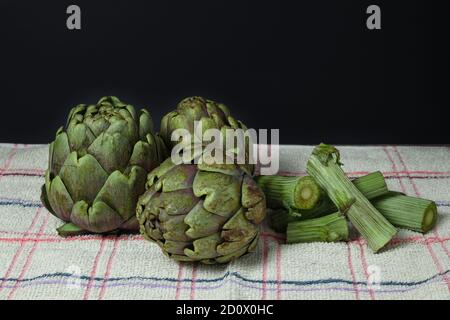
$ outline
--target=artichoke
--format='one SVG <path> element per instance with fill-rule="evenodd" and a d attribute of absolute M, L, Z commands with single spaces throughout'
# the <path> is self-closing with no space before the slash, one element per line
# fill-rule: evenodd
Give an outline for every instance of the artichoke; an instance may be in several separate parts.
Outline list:
<path fill-rule="evenodd" d="M 231 116 L 228 108 L 223 104 L 199 97 L 194 97 L 189 97 L 184 99 L 177 105 L 176 110 L 168 113 L 162 118 L 161 123 L 160 134 L 165 143 L 168 147 L 173 147 L 178 141 L 171 141 L 171 136 L 174 130 L 179 129 L 186 129 L 194 136 L 194 122 L 197 121 L 201 122 L 203 131 L 213 128 L 220 129 L 224 128 L 239 129 L 248 129 L 241 121 L 235 119 Z"/>
<path fill-rule="evenodd" d="M 147 191 L 138 199 L 137 212 L 141 232 L 145 238 L 158 244 L 166 255 L 180 261 L 199 261 L 206 264 L 225 263 L 255 250 L 259 235 L 259 225 L 264 219 L 266 212 L 265 196 L 250 175 L 237 165 L 233 164 L 182 164 L 176 165 L 169 158 L 148 175 L 146 187 Z"/>
<path fill-rule="evenodd" d="M 194 136 L 200 139 L 207 129 L 219 129 L 223 143 L 222 146 L 222 152 L 227 148 L 226 144 L 227 138 L 226 130 L 229 129 L 236 131 L 241 129 L 245 132 L 248 128 L 241 121 L 233 119 L 228 108 L 223 104 L 212 101 L 198 96 L 184 98 L 177 106 L 175 111 L 168 112 L 161 120 L 160 135 L 164 141 L 166 146 L 171 149 L 178 143 L 183 142 L 185 148 L 195 148 Z M 254 169 L 254 163 L 250 148 L 253 148 L 253 142 L 249 136 L 242 136 L 242 143 L 243 151 L 236 147 L 229 151 L 234 154 L 235 164 L 239 152 L 243 152 L 241 155 L 243 160 L 240 164 L 245 164 L 245 169 L 251 173 Z M 191 141 L 182 141 L 181 137 L 178 141 L 172 141 L 172 133 L 178 129 L 186 129 L 191 135 Z M 210 141 L 203 141 L 201 151 L 204 151 L 206 145 Z M 195 121 L 201 125 L 201 131 L 195 128 Z M 199 156 L 194 150 L 193 159 Z M 230 157 L 230 153 L 226 153 L 226 157 Z"/>
<path fill-rule="evenodd" d="M 65 236 L 86 233 L 104 233 L 120 231 L 138 231 L 139 227 L 135 213 L 137 198 L 145 192 L 146 175 L 166 158 L 167 152 L 161 138 L 153 134 L 153 124 L 149 113 L 144 108 L 137 113 L 133 106 L 123 103 L 117 97 L 102 97 L 95 106 L 81 104 L 71 109 L 65 129 L 61 127 L 56 134 L 56 138 L 49 146 L 49 162 L 41 197 L 44 206 L 53 214 L 67 223 L 57 230 L 60 235 Z"/>

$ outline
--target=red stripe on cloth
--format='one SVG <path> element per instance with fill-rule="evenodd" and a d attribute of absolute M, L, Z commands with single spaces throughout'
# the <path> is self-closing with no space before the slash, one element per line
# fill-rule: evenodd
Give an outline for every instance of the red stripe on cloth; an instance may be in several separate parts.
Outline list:
<path fill-rule="evenodd" d="M 180 298 L 182 287 L 182 279 L 184 268 L 184 264 L 183 262 L 179 262 L 178 272 L 177 279 L 176 291 L 175 298 L 177 300 L 181 299 Z"/>
<path fill-rule="evenodd" d="M 30 173 L 39 174 L 41 175 L 45 173 L 45 169 L 24 168 L 23 168 L 16 168 L 12 169 L 7 169 L 6 168 L 5 173 Z"/>
<path fill-rule="evenodd" d="M 261 299 L 264 300 L 267 298 L 267 283 L 268 263 L 268 238 L 263 236 L 262 262 L 262 269 L 263 267 L 262 274 L 262 294 Z"/>
<path fill-rule="evenodd" d="M 12 162 L 14 156 L 16 155 L 17 151 L 17 144 L 14 144 L 13 148 L 11 150 L 3 167 L 1 168 L 0 169 L 0 181 L 1 181 L 5 171 L 8 170 Z"/>
<path fill-rule="evenodd" d="M 102 240 L 102 236 L 87 236 L 64 238 L 60 238 L 56 236 L 45 238 L 35 239 L 37 238 L 0 238 L 0 242 L 11 243 L 24 241 L 25 242 L 35 242 L 58 243 L 64 242 L 83 241 L 98 241 Z M 423 243 L 427 242 L 432 243 L 438 243 L 450 241 L 450 237 L 446 237 L 442 238 L 434 237 L 425 238 L 416 236 L 417 237 L 397 238 L 393 238 L 392 241 L 394 243 Z M 145 242 L 146 240 L 139 236 L 133 237 L 125 236 L 121 236 L 117 238 L 121 241 L 140 241 Z M 266 238 L 281 239 L 276 235 L 266 234 L 260 238 Z M 112 239 L 104 238 L 105 242 Z M 357 242 L 357 240 L 352 240 L 349 242 Z M 46 235 L 45 233 L 42 235 Z"/>
<path fill-rule="evenodd" d="M 364 246 L 361 240 L 361 238 L 358 238 L 358 243 L 360 251 L 360 255 L 362 266 L 366 279 L 366 281 L 368 285 L 368 291 L 371 299 L 374 300 L 375 300 L 375 295 L 373 289 L 370 288 L 369 281 L 368 267 L 367 260 L 366 261 Z"/>
<path fill-rule="evenodd" d="M 393 149 L 395 153 L 400 161 L 405 171 L 407 171 L 407 167 L 397 147 L 398 146 L 393 146 Z M 417 187 L 414 182 L 409 175 L 409 173 L 407 173 L 408 180 L 409 180 L 411 184 L 416 195 L 416 196 L 420 196 L 420 194 L 417 188 Z"/>
<path fill-rule="evenodd" d="M 105 244 L 105 240 L 106 239 L 102 238 L 99 249 L 94 259 L 93 264 L 91 271 L 89 280 L 86 289 L 84 293 L 83 299 L 86 300 L 89 298 L 90 293 L 92 286 L 96 273 L 97 268 L 99 261 L 100 258 L 103 252 Z"/>
<path fill-rule="evenodd" d="M 196 290 L 195 286 L 196 286 L 197 268 L 197 263 L 194 263 L 192 266 L 192 272 L 190 294 L 190 298 L 191 300 L 195 300 L 195 296 Z"/>
<path fill-rule="evenodd" d="M 286 236 L 281 236 L 277 234 L 267 233 L 262 233 L 261 232 L 260 237 L 265 238 L 271 238 L 275 240 L 284 242 L 286 238 L 284 237 Z"/>
<path fill-rule="evenodd" d="M 450 282 L 446 273 L 440 261 L 434 251 L 431 244 L 427 242 L 426 241 L 426 245 L 429 251 L 434 263 L 435 264 L 438 271 L 442 276 L 443 280 L 447 286 L 449 293 L 450 291 Z M 397 147 L 398 146 L 393 146 L 394 150 L 402 165 L 404 169 L 404 170 L 408 170 L 406 164 L 401 155 Z M 412 179 L 409 179 L 409 180 L 413 187 L 415 193 L 417 197 L 421 197 L 421 195 L 416 185 Z M 447 257 L 449 257 L 449 253 L 444 243 L 441 242 L 440 244 L 442 248 L 447 255 Z M 437 238 L 441 238 L 440 237 L 438 233 L 434 228 L 433 233 Z"/>
<path fill-rule="evenodd" d="M 427 242 L 426 241 L 426 246 L 438 271 L 441 275 L 445 284 L 447 285 L 448 291 L 450 291 L 450 283 L 446 273 L 445 273 L 444 269 L 441 264 L 439 260 L 432 247 L 432 245 Z"/>
<path fill-rule="evenodd" d="M 38 246 L 38 242 L 35 242 L 27 257 L 24 265 L 23 266 L 18 278 L 15 283 L 7 298 L 9 300 L 11 300 L 19 287 L 21 281 L 28 270 L 31 264 L 32 259 L 36 250 Z M 50 216 L 49 212 L 40 227 L 39 232 L 43 232 L 49 220 Z"/>
<path fill-rule="evenodd" d="M 29 235 L 30 231 L 34 228 L 42 211 L 43 207 L 39 207 L 36 211 L 33 219 L 30 225 L 23 235 L 23 237 L 19 239 L 19 246 L 15 253 L 7 270 L 0 285 L 0 293 L 2 290 L 4 285 L 5 279 L 9 278 L 10 275 L 17 262 L 17 261 L 23 250 L 27 241 L 25 237 Z"/>
<path fill-rule="evenodd" d="M 409 175 L 415 174 L 420 175 L 449 175 L 450 171 L 438 171 L 416 170 L 409 171 L 405 170 L 394 170 L 390 171 L 381 171 L 383 175 L 388 176 L 399 176 L 400 174 Z M 307 172 L 300 172 L 284 171 L 280 171 L 276 174 L 278 175 L 291 176 L 298 176 L 307 175 Z M 374 171 L 350 171 L 345 173 L 348 176 L 355 176 L 366 175 Z"/>
<path fill-rule="evenodd" d="M 281 245 L 279 241 L 277 241 L 276 244 L 276 276 L 277 284 L 276 291 L 277 295 L 276 298 L 277 300 L 281 300 L 281 295 L 282 289 L 281 291 L 282 277 L 282 270 L 281 266 L 282 262 L 281 255 Z"/>
<path fill-rule="evenodd" d="M 383 146 L 383 150 L 387 156 L 388 158 L 391 163 L 393 171 L 396 172 L 398 171 L 397 168 L 395 161 L 394 161 L 389 152 L 386 146 Z M 405 193 L 406 193 L 406 189 L 403 183 L 398 174 L 395 175 L 398 177 L 398 181 L 402 192 Z"/>
<path fill-rule="evenodd" d="M 348 242 L 346 243 L 347 247 L 347 255 L 348 259 L 347 260 L 348 264 L 348 268 L 350 272 L 352 280 L 353 290 L 355 294 L 355 298 L 358 300 L 360 300 L 359 292 L 356 280 L 356 277 L 355 272 L 353 267 L 351 251 L 350 242 Z"/>
<path fill-rule="evenodd" d="M 114 259 L 116 255 L 119 245 L 120 242 L 117 236 L 114 241 L 113 248 L 111 252 L 110 256 L 108 260 L 106 269 L 101 287 L 99 294 L 98 299 L 101 300 L 104 298 L 106 291 L 106 284 L 109 278 L 111 271 Z"/>

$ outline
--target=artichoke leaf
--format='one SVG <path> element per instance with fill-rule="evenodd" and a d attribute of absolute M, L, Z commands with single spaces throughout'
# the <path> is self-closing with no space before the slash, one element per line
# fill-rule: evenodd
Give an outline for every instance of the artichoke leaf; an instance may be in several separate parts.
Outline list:
<path fill-rule="evenodd" d="M 189 227 L 183 221 L 186 216 L 182 215 L 180 216 L 171 216 L 171 218 L 164 222 L 160 222 L 160 228 L 163 233 L 164 239 L 169 240 L 187 242 L 192 240 L 186 235 L 186 231 Z"/>
<path fill-rule="evenodd" d="M 250 244 L 248 248 L 248 252 L 254 252 L 256 249 L 258 242 L 260 233 L 259 230 L 257 234 Z"/>
<path fill-rule="evenodd" d="M 133 105 L 131 105 L 127 104 L 126 106 L 125 104 L 125 109 L 126 109 L 133 120 L 136 121 L 138 120 L 137 117 L 136 111 Z M 141 109 L 140 113 L 142 111 Z"/>
<path fill-rule="evenodd" d="M 70 124 L 74 124 L 73 125 L 82 121 L 84 117 L 84 114 L 87 108 L 87 105 L 85 104 L 80 104 L 72 108 L 70 112 L 67 120 L 66 127 L 69 127 Z"/>
<path fill-rule="evenodd" d="M 264 193 L 262 191 L 257 184 L 253 178 L 249 176 L 245 176 L 243 180 L 242 189 L 242 205 L 246 208 L 250 208 L 254 206 L 258 203 L 265 199 Z"/>
<path fill-rule="evenodd" d="M 184 254 L 187 256 L 197 260 L 216 258 L 219 255 L 216 249 L 221 240 L 220 233 L 215 233 L 215 234 L 202 238 L 193 241 L 193 250 L 189 248 L 184 249 Z"/>
<path fill-rule="evenodd" d="M 85 118 L 84 123 L 89 127 L 93 134 L 97 137 L 103 132 L 104 132 L 109 128 L 110 124 L 110 122 L 104 117 L 100 115 L 96 115 L 94 116 L 90 116 Z M 91 107 L 95 107 L 95 109 L 97 109 L 95 105 Z"/>
<path fill-rule="evenodd" d="M 242 177 L 232 176 L 214 172 L 198 171 L 194 180 L 193 189 L 195 196 L 200 197 L 205 196 L 204 201 L 204 205 L 205 209 L 213 213 L 226 217 L 230 217 L 240 208 L 241 196 L 241 183 Z"/>
<path fill-rule="evenodd" d="M 265 200 L 263 200 L 252 207 L 247 209 L 247 211 L 245 215 L 247 219 L 255 224 L 260 224 L 264 219 L 266 215 L 266 204 Z"/>
<path fill-rule="evenodd" d="M 173 254 L 175 255 L 171 255 L 170 257 L 177 261 L 182 262 L 194 262 L 198 260 L 196 259 L 195 259 L 188 257 L 184 255 L 183 255 Z"/>
<path fill-rule="evenodd" d="M 49 167 L 53 176 L 56 176 L 59 172 L 66 159 L 70 153 L 70 148 L 67 133 L 60 128 L 57 133 L 55 140 L 50 144 L 49 153 Z"/>
<path fill-rule="evenodd" d="M 100 201 L 106 204 L 121 216 L 123 220 L 127 220 L 136 214 L 136 204 L 139 196 L 144 192 L 144 188 L 146 176 L 146 171 L 138 166 L 133 166 L 128 176 L 117 170 L 110 174 L 94 201 L 94 203 Z"/>
<path fill-rule="evenodd" d="M 89 232 L 79 227 L 72 223 L 65 223 L 57 229 L 58 235 L 63 236 L 61 237 L 78 236 L 83 235 L 88 233 Z"/>
<path fill-rule="evenodd" d="M 114 231 L 119 228 L 123 221 L 122 217 L 118 213 L 103 202 L 95 202 L 90 208 L 88 203 L 82 200 L 75 203 L 72 210 L 71 217 L 72 223 L 88 231 L 96 233 L 101 233 Z"/>
<path fill-rule="evenodd" d="M 184 223 L 188 225 L 189 229 L 185 233 L 192 239 L 196 239 L 208 236 L 216 233 L 220 231 L 222 226 L 225 222 L 227 218 L 211 213 L 204 209 L 202 200 L 197 203 L 197 204 L 187 215 L 184 219 Z"/>
<path fill-rule="evenodd" d="M 129 112 L 125 109 L 119 109 L 118 111 L 119 113 L 126 122 L 126 125 L 128 133 L 127 138 L 128 136 L 131 141 L 135 142 L 139 140 L 139 129 L 138 125 Z"/>
<path fill-rule="evenodd" d="M 146 109 L 142 109 L 140 110 L 139 121 L 139 135 L 141 140 L 144 140 L 148 134 L 154 135 L 153 134 L 153 129 L 154 129 L 153 125 L 153 121 L 151 116 L 147 110 Z"/>
<path fill-rule="evenodd" d="M 164 175 L 171 170 L 176 166 L 172 161 L 171 158 L 167 158 L 166 160 L 148 174 L 147 179 L 146 187 L 147 189 L 151 187 L 160 177 Z M 159 189 L 155 189 L 158 190 L 159 192 Z"/>
<path fill-rule="evenodd" d="M 67 135 L 71 150 L 76 151 L 82 156 L 86 154 L 86 150 L 92 143 L 95 139 L 95 136 L 86 124 L 82 123 L 78 123 L 73 125 L 69 124 L 69 126 L 67 129 Z"/>
<path fill-rule="evenodd" d="M 239 168 L 237 165 L 230 163 L 224 163 L 220 164 L 214 163 L 214 159 L 212 155 L 208 155 L 204 154 L 201 161 L 197 165 L 199 170 L 204 171 L 222 173 L 227 175 L 238 176 L 242 175 L 243 173 Z"/>
<path fill-rule="evenodd" d="M 223 227 L 222 236 L 226 241 L 237 242 L 251 238 L 252 238 L 258 233 L 258 228 L 252 223 L 248 221 L 244 214 L 245 210 L 244 208 L 241 208 L 236 214 L 227 221 Z"/>
<path fill-rule="evenodd" d="M 107 173 L 111 173 L 116 170 L 124 171 L 130 158 L 131 152 L 131 147 L 126 138 L 118 133 L 110 134 L 104 132 L 100 134 L 88 148 L 88 153 L 94 156 Z"/>
<path fill-rule="evenodd" d="M 111 135 L 117 133 L 121 135 L 128 141 L 132 144 L 134 144 L 137 140 L 134 133 L 130 133 L 127 121 L 120 117 L 114 116 L 113 116 L 109 118 L 110 125 L 108 128 L 105 132 Z"/>
<path fill-rule="evenodd" d="M 163 211 L 169 215 L 186 215 L 196 205 L 199 200 L 198 198 L 194 196 L 191 189 L 184 189 L 171 192 L 162 193 L 158 193 L 154 195 L 150 202 L 148 206 L 150 211 L 156 214 Z"/>
<path fill-rule="evenodd" d="M 248 246 L 244 246 L 238 250 L 229 254 L 223 255 L 220 256 L 216 258 L 216 261 L 219 263 L 227 263 L 240 257 L 246 254 L 249 250 L 248 251 Z"/>
<path fill-rule="evenodd" d="M 254 237 L 258 234 L 256 233 L 251 237 L 245 238 L 240 241 L 226 242 L 224 242 L 217 246 L 217 251 L 221 257 L 222 256 L 231 255 L 237 252 L 241 252 L 241 248 L 245 248 L 244 252 L 248 250 L 249 245 L 254 239 Z"/>
<path fill-rule="evenodd" d="M 216 105 L 223 113 L 226 119 L 227 118 L 230 116 L 230 112 L 228 107 L 225 105 L 221 103 L 217 103 Z"/>
<path fill-rule="evenodd" d="M 158 161 L 161 162 L 163 161 L 169 157 L 169 154 L 166 146 L 162 138 L 159 134 L 156 134 L 152 137 L 154 137 L 156 144 L 157 147 Z"/>
<path fill-rule="evenodd" d="M 166 241 L 165 241 L 163 245 L 163 249 L 167 252 L 173 254 L 182 255 L 186 247 L 187 247 L 191 244 L 189 242 L 185 242 L 168 240 Z"/>
<path fill-rule="evenodd" d="M 189 97 L 184 99 L 178 104 L 177 109 L 179 113 L 184 115 L 188 118 L 192 120 L 199 120 L 203 117 L 207 117 L 208 115 L 206 105 L 207 101 L 201 97 Z"/>
<path fill-rule="evenodd" d="M 178 113 L 174 111 L 171 111 L 164 116 L 161 121 L 160 130 L 160 134 L 163 139 L 167 139 L 164 141 L 167 145 L 168 146 L 172 146 L 172 142 L 171 142 L 169 134 L 172 132 L 170 127 L 173 117 L 175 117 Z"/>
<path fill-rule="evenodd" d="M 48 198 L 45 184 L 41 186 L 41 194 L 40 199 L 43 206 L 52 214 L 57 217 L 59 216 L 55 213 L 50 204 Z"/>
<path fill-rule="evenodd" d="M 194 179 L 197 172 L 197 169 L 195 165 L 179 165 L 170 170 L 170 174 L 166 174 L 159 180 L 162 185 L 162 192 L 170 192 L 185 189 L 191 188 Z"/>
<path fill-rule="evenodd" d="M 59 176 L 56 176 L 52 181 L 50 176 L 50 172 L 47 170 L 45 177 L 45 186 L 47 199 L 49 206 L 54 210 L 49 210 L 50 212 L 55 214 L 56 216 L 65 221 L 70 221 L 70 216 L 74 202 L 73 202 L 72 198 L 63 182 Z"/>
<path fill-rule="evenodd" d="M 120 226 L 121 231 L 122 230 L 135 232 L 139 230 L 139 223 L 136 217 L 134 215 L 131 217 Z"/>
<path fill-rule="evenodd" d="M 134 166 L 139 166 L 143 168 L 148 172 L 154 169 L 159 163 L 155 145 L 150 141 L 150 143 L 142 141 L 138 141 L 134 146 L 133 151 L 129 160 L 129 165 Z"/>
<path fill-rule="evenodd" d="M 88 154 L 78 159 L 77 152 L 73 151 L 67 158 L 61 170 L 59 175 L 74 202 L 83 200 L 89 203 L 92 203 L 100 190 L 102 188 L 108 177 L 107 173 L 93 156 Z"/>

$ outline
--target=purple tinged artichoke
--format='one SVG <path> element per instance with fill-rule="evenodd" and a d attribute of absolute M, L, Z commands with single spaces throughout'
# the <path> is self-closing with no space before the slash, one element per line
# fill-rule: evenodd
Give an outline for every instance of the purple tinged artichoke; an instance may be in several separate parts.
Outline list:
<path fill-rule="evenodd" d="M 41 197 L 43 203 L 50 212 L 67 223 L 58 229 L 59 235 L 66 236 L 87 233 L 106 233 L 118 231 L 138 231 L 138 225 L 135 214 L 135 210 L 138 197 L 144 193 L 147 174 L 161 163 L 168 155 L 163 142 L 159 136 L 153 134 L 153 125 L 151 117 L 147 110 L 143 109 L 137 112 L 133 106 L 124 103 L 115 97 L 102 97 L 95 106 L 81 104 L 71 109 L 65 129 L 61 127 L 56 134 L 56 138 L 49 146 L 49 162 Z"/>
<path fill-rule="evenodd" d="M 147 176 L 146 192 L 138 199 L 137 214 L 141 232 L 145 238 L 158 244 L 167 256 L 180 261 L 199 261 L 206 264 L 225 263 L 255 250 L 259 236 L 259 225 L 266 216 L 266 203 L 264 194 L 252 178 L 240 166 L 232 164 L 185 164 L 175 165 L 169 158 Z"/>

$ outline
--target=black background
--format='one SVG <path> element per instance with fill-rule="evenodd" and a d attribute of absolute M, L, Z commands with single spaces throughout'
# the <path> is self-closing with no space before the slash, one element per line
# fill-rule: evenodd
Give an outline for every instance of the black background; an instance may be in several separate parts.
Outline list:
<path fill-rule="evenodd" d="M 155 0 L 149 1 L 34 1 L 0 0 L 0 73 L 1 107 L 0 142 L 46 143 L 51 140 L 72 106 L 79 103 L 92 103 L 104 95 L 116 95 L 124 101 L 150 110 L 158 127 L 160 117 L 185 96 L 200 95 L 223 102 L 229 106 L 234 116 L 253 128 L 279 128 L 281 143 L 299 144 L 334 143 L 449 143 L 448 117 L 444 113 L 448 105 L 448 58 L 442 50 L 449 38 L 445 21 L 435 17 L 441 10 L 434 1 L 363 1 L 359 0 L 269 1 L 194 0 L 190 1 Z M 80 5 L 82 14 L 82 30 L 72 32 L 66 28 L 66 7 L 71 4 Z M 366 27 L 366 7 L 377 3 L 382 9 L 382 30 L 369 31 Z"/>

